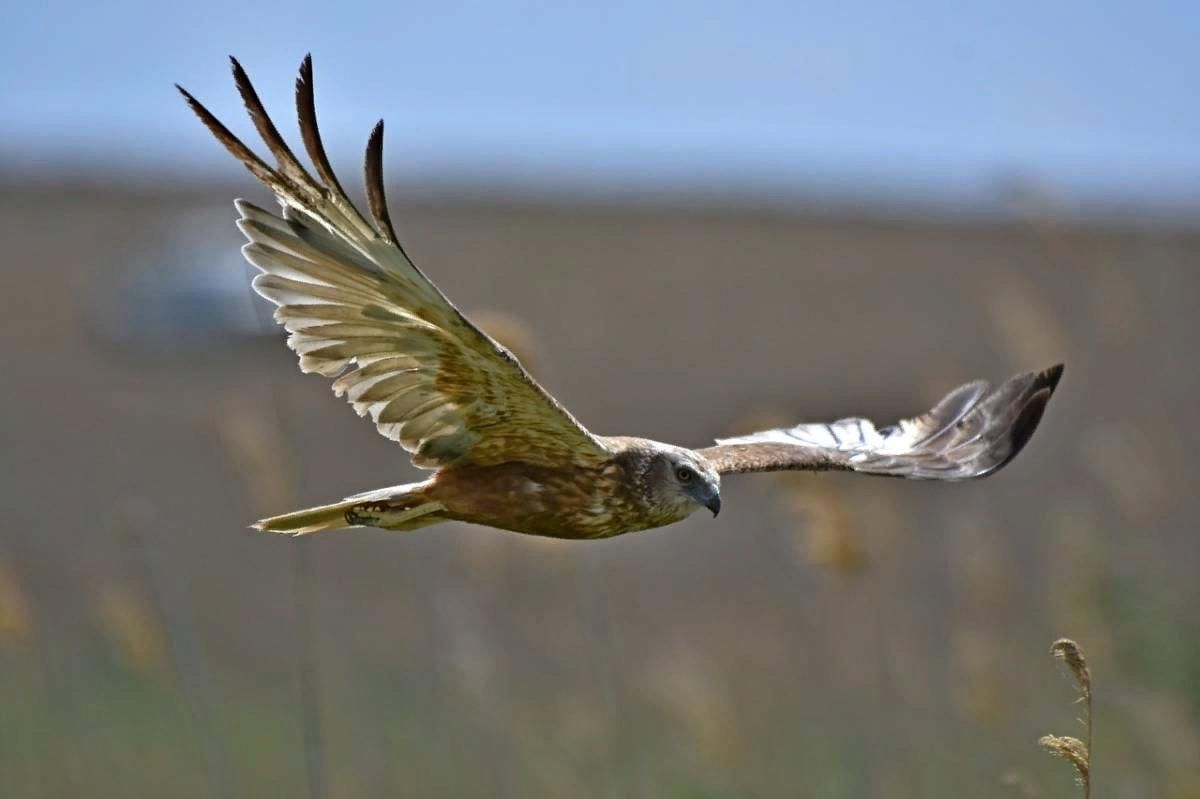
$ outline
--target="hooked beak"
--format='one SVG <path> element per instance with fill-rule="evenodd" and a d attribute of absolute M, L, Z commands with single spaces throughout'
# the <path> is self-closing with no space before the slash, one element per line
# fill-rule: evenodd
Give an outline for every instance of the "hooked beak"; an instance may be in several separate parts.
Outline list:
<path fill-rule="evenodd" d="M 705 507 L 711 511 L 714 518 L 718 516 L 721 506 L 721 500 L 719 495 L 714 495 L 709 501 L 705 503 Z"/>

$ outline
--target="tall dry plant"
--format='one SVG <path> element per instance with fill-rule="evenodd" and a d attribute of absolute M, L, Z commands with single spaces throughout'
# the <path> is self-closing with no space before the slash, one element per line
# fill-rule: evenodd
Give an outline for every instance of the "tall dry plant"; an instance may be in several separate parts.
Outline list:
<path fill-rule="evenodd" d="M 1076 701 L 1084 706 L 1084 717 L 1080 720 L 1085 728 L 1085 741 L 1069 736 L 1046 735 L 1039 739 L 1040 745 L 1051 754 L 1069 761 L 1077 772 L 1078 782 L 1083 788 L 1085 799 L 1090 799 L 1091 774 L 1090 765 L 1090 755 L 1092 743 L 1092 682 L 1091 673 L 1083 652 L 1074 640 L 1063 638 L 1054 642 L 1050 653 L 1065 665 L 1074 681 L 1080 696 Z"/>
<path fill-rule="evenodd" d="M 34 630 L 32 603 L 18 578 L 15 568 L 0 558 L 0 645 L 7 641 L 25 643 L 31 638 Z"/>

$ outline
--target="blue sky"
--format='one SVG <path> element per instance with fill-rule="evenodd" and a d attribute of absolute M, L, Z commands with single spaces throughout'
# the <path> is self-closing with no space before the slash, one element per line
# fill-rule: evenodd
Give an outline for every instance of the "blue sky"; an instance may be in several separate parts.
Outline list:
<path fill-rule="evenodd" d="M 379 115 L 388 119 L 387 154 L 394 175 L 422 181 L 455 180 L 639 191 L 666 187 L 749 192 L 821 190 L 952 198 L 993 190 L 1000 178 L 1031 179 L 1067 197 L 1196 204 L 1200 193 L 1200 5 L 1193 3 L 1064 2 L 740 3 L 406 3 L 314 4 L 223 0 L 168 4 L 129 0 L 99 4 L 27 3 L 10 7 L 0 34 L 0 159 L 30 171 L 60 163 L 236 174 L 170 87 L 177 80 L 245 134 L 224 57 L 238 55 L 288 134 L 294 72 L 305 51 L 315 54 L 319 110 L 335 164 L 356 164 L 368 130 Z"/>

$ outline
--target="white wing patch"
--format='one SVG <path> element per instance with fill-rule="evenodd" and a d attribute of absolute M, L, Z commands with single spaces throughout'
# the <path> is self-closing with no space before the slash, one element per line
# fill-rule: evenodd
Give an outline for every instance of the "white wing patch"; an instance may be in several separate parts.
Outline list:
<path fill-rule="evenodd" d="M 810 423 L 719 440 L 716 446 L 699 451 L 723 473 L 785 469 L 842 469 L 914 479 L 959 480 L 984 476 L 1004 466 L 1020 451 L 1035 429 L 1063 370 L 1060 364 L 1042 372 L 1017 375 L 992 392 L 984 381 L 971 382 L 953 390 L 927 413 L 880 428 L 865 418 L 846 418 L 830 423 Z"/>
<path fill-rule="evenodd" d="M 960 387 L 945 398 L 929 413 L 878 429 L 870 419 L 851 417 L 828 423 L 805 423 L 793 427 L 760 432 L 738 437 L 717 440 L 718 445 L 769 443 L 809 447 L 846 453 L 849 463 L 861 462 L 872 456 L 901 455 L 910 452 L 918 445 L 929 446 L 959 423 L 986 392 L 988 387 L 984 381 L 976 381 Z M 959 446 L 971 443 L 964 440 Z"/>

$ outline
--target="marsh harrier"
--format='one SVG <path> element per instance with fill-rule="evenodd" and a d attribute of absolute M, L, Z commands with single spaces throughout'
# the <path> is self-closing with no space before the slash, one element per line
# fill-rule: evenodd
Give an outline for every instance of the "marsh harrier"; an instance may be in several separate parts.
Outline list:
<path fill-rule="evenodd" d="M 408 257 L 393 229 L 385 199 L 382 171 L 383 121 L 373 129 L 366 148 L 365 173 L 370 219 L 356 210 L 331 169 L 316 121 L 311 58 L 304 58 L 295 88 L 299 127 L 315 176 L 299 161 L 271 121 L 241 66 L 233 60 L 233 76 L 252 122 L 276 161 L 275 167 L 263 161 L 181 86 L 190 107 L 227 150 L 273 191 L 283 208 L 279 215 L 238 199 L 245 258 L 261 271 L 252 282 L 257 293 L 277 306 L 274 318 L 285 327 L 302 371 L 334 378 L 333 392 L 346 397 L 360 416 L 369 415 L 382 435 L 401 444 L 417 467 L 434 470 L 426 481 L 365 492 L 336 503 L 261 520 L 257 529 L 298 534 L 350 526 L 410 530 L 453 519 L 536 535 L 576 539 L 608 537 L 678 522 L 699 508 L 719 512 L 721 475 L 774 470 L 840 470 L 917 479 L 956 480 L 986 476 L 1007 464 L 1029 440 L 1061 375 L 1062 365 L 1013 377 L 995 390 L 978 381 L 956 388 L 926 414 L 882 428 L 858 417 L 754 433 L 696 451 L 640 438 L 594 436 L 540 386 L 506 350 L 464 316 Z"/>

